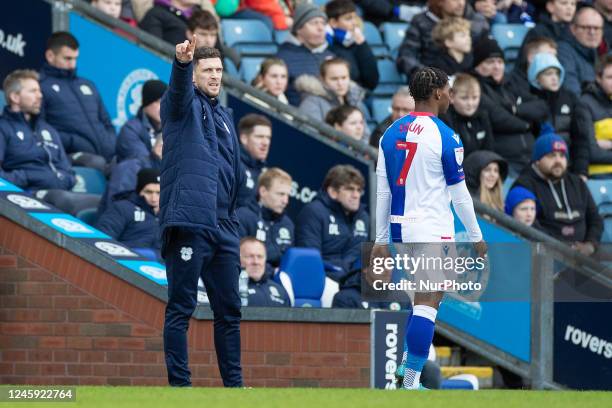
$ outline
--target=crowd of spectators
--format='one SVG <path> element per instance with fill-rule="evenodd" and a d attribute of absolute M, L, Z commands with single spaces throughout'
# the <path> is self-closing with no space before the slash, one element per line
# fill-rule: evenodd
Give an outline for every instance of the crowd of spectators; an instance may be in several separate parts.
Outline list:
<path fill-rule="evenodd" d="M 388 126 L 415 109 L 408 87 L 399 85 L 390 99 L 390 115 L 374 124 L 370 108 L 381 78 L 377 62 L 391 55 L 376 56 L 364 30 L 364 22 L 378 26 L 388 22 L 407 22 L 405 35 L 394 59 L 398 73 L 407 76 L 422 66 L 438 66 L 451 77 L 452 97 L 450 109 L 439 118 L 455 130 L 463 142 L 466 179 L 471 194 L 484 204 L 570 244 L 588 256 L 596 250 L 602 234 L 602 221 L 585 182 L 588 177 L 612 174 L 612 7 L 610 0 L 583 1 L 567 0 L 528 1 L 460 0 L 330 0 L 323 8 L 306 1 L 278 0 L 255 1 L 197 0 L 92 0 L 92 7 L 173 44 L 195 37 L 199 46 L 216 47 L 224 60 L 240 67 L 242 55 L 225 43 L 221 30 L 222 19 L 257 19 L 271 30 L 288 32 L 276 55 L 267 55 L 251 85 L 318 122 L 324 123 L 368 146 L 376 147 Z M 55 32 L 49 39 L 40 71 L 16 70 L 2 84 L 7 104 L 0 119 L 0 176 L 74 216 L 85 209 L 98 208 L 96 226 L 130 248 L 158 260 L 159 171 L 163 149 L 159 103 L 167 87 L 161 80 L 149 80 L 142 85 L 140 110 L 116 132 L 94 82 L 76 75 L 80 44 L 71 33 Z M 292 220 L 288 215 L 293 177 L 267 160 L 272 142 L 272 123 L 264 115 L 250 114 L 236 119 L 240 145 L 241 173 L 237 211 L 240 223 L 242 267 L 249 273 L 249 304 L 272 306 L 291 306 L 286 291 L 271 279 L 286 249 L 294 246 L 319 249 L 329 278 L 340 287 L 332 304 L 337 307 L 360 307 L 360 244 L 368 240 L 370 223 L 363 197 L 366 181 L 356 168 L 340 163 L 329 170 L 316 197 Z M 491 28 L 504 22 L 530 26 L 516 58 L 511 60 L 492 35 Z M 109 180 L 103 196 L 71 191 L 76 182 L 73 165 L 97 169 Z M 247 97 L 266 109 L 268 104 L 252 96 Z"/>

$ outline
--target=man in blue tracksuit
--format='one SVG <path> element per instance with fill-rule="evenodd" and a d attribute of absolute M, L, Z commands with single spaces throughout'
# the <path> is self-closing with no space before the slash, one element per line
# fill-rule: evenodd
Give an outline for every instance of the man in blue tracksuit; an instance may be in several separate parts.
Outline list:
<path fill-rule="evenodd" d="M 70 156 L 74 165 L 80 165 L 96 168 L 104 172 L 105 162 L 110 162 L 115 154 L 116 134 L 100 95 L 94 83 L 86 79 L 76 76 L 76 64 L 79 53 L 79 44 L 77 40 L 72 34 L 65 32 L 57 32 L 52 34 L 47 43 L 47 49 L 45 53 L 46 62 L 41 69 L 40 76 L 40 85 L 44 96 L 43 115 L 48 122 L 57 129 L 60 134 L 65 150 Z"/>
<path fill-rule="evenodd" d="M 240 253 L 241 267 L 246 271 L 249 278 L 248 287 L 248 306 L 263 307 L 291 307 L 291 302 L 287 293 L 283 286 L 275 282 L 266 275 L 266 249 L 262 242 L 253 237 L 246 237 L 241 240 L 240 247 Z"/>
<path fill-rule="evenodd" d="M 291 190 L 292 179 L 290 175 L 279 168 L 270 168 L 263 172 L 259 178 L 258 189 L 259 202 L 253 202 L 247 207 L 242 207 L 237 210 L 237 214 L 240 224 L 240 237 L 254 237 L 264 243 L 267 254 L 267 262 L 273 268 L 278 267 L 282 256 L 286 249 L 293 245 L 294 235 L 294 223 L 284 212 L 288 204 Z"/>
<path fill-rule="evenodd" d="M 340 291 L 335 295 L 332 305 L 336 307 L 363 308 L 360 294 L 361 282 L 361 243 L 367 241 L 369 236 L 369 217 L 361 201 L 365 185 L 365 179 L 357 169 L 349 165 L 337 165 L 330 169 L 324 180 L 322 189 L 312 202 L 308 204 L 301 210 L 296 223 L 296 246 L 316 248 L 320 251 L 325 264 L 327 276 L 340 284 Z"/>
<path fill-rule="evenodd" d="M 62 145 L 61 138 L 57 131 L 40 116 L 42 99 L 37 72 L 30 70 L 15 70 L 4 79 L 4 91 L 8 103 L 0 120 L 0 177 L 26 190 L 36 192 L 38 197 L 67 212 L 75 214 L 81 209 L 97 206 L 99 197 L 88 194 L 75 193 L 70 191 L 76 182 L 76 178 Z"/>
<path fill-rule="evenodd" d="M 138 179 L 136 189 L 116 198 L 104 213 L 99 217 L 96 227 L 118 241 L 131 248 L 148 248 L 156 251 L 160 250 L 159 223 L 158 219 L 160 186 L 159 181 L 159 171 L 152 169 L 143 169 L 138 174 Z"/>
<path fill-rule="evenodd" d="M 148 80 L 143 84 L 141 94 L 141 106 L 135 117 L 127 121 L 122 127 L 118 137 L 116 147 L 117 159 L 118 163 L 131 158 L 139 158 L 148 157 L 154 146 L 157 137 L 161 132 L 160 103 L 162 97 L 167 88 L 166 84 L 159 80 Z"/>
<path fill-rule="evenodd" d="M 256 114 L 247 114 L 241 118 L 238 124 L 238 130 L 241 146 L 241 161 L 243 166 L 244 176 L 244 180 L 241 184 L 238 193 L 237 208 L 251 205 L 257 203 L 257 191 L 258 179 L 265 166 L 270 147 L 272 134 L 272 125 L 269 119 L 262 115 Z"/>
<path fill-rule="evenodd" d="M 237 192 L 241 178 L 238 140 L 230 113 L 220 105 L 218 98 L 223 72 L 223 67 L 219 51 L 208 47 L 195 48 L 195 35 L 192 40 L 177 45 L 169 87 L 161 101 L 161 114 L 164 143 L 161 176 L 160 223 L 162 231 L 162 256 L 166 259 L 168 286 L 168 304 L 166 309 L 164 331 L 164 347 L 169 383 L 174 386 L 191 386 L 187 349 L 187 331 L 190 318 L 196 307 L 198 277 L 204 281 L 214 317 L 214 338 L 218 364 L 224 386 L 242 387 L 242 377 L 240 361 L 240 299 L 238 291 L 239 263 L 239 226 L 235 212 Z"/>
<path fill-rule="evenodd" d="M 137 175 L 140 170 L 149 168 L 159 170 L 161 169 L 161 162 L 163 143 L 161 132 L 157 137 L 150 153 L 146 156 L 138 158 L 133 158 L 125 160 L 115 165 L 112 171 L 104 193 L 100 201 L 98 209 L 98 214 L 102 214 L 114 199 L 118 195 L 127 192 L 135 190 L 137 183 Z"/>

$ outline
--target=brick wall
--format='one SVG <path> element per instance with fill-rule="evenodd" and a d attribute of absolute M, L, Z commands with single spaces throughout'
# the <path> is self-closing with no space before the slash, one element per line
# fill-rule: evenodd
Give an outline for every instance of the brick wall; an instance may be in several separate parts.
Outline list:
<path fill-rule="evenodd" d="M 166 385 L 162 338 L 164 303 L 131 285 L 61 248 L 5 218 L 0 216 L 0 384 L 59 384 Z M 336 324 L 244 321 L 242 325 L 242 359 L 245 383 L 252 386 L 285 387 L 293 386 L 322 387 L 367 387 L 369 383 L 369 326 L 365 324 Z M 199 386 L 221 386 L 215 357 L 211 322 L 192 319 L 189 332 L 190 362 L 193 384 Z"/>

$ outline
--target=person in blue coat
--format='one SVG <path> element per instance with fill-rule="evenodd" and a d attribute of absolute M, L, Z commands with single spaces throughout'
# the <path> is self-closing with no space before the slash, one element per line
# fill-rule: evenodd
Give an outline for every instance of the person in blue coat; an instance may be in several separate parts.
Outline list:
<path fill-rule="evenodd" d="M 116 137 L 115 130 L 97 88 L 93 82 L 77 76 L 76 65 L 79 54 L 79 43 L 73 35 L 67 32 L 56 32 L 48 39 L 45 54 L 46 61 L 41 68 L 40 77 L 40 85 L 44 96 L 43 115 L 48 122 L 57 129 L 61 137 L 66 152 L 71 156 L 72 164 L 96 168 L 104 172 L 106 163 L 111 161 L 115 153 Z"/>
<path fill-rule="evenodd" d="M 238 130 L 241 146 L 241 161 L 244 171 L 244 180 L 239 189 L 237 207 L 248 206 L 257 202 L 257 189 L 258 179 L 265 166 L 271 144 L 272 132 L 272 125 L 269 119 L 262 115 L 256 114 L 247 114 L 238 122 Z"/>
<path fill-rule="evenodd" d="M 248 306 L 265 307 L 291 307 L 291 301 L 286 291 L 283 286 L 275 282 L 266 275 L 266 249 L 262 242 L 253 237 L 246 237 L 241 240 L 240 247 L 240 254 L 241 266 L 247 273 L 249 278 L 248 285 Z"/>
<path fill-rule="evenodd" d="M 161 247 L 158 216 L 159 208 L 159 194 L 160 190 L 159 179 L 159 171 L 152 169 L 139 170 L 137 186 L 135 190 L 127 193 L 116 199 L 100 217 L 97 222 L 97 228 L 128 247 L 135 248 L 148 248 L 158 251 Z"/>
<path fill-rule="evenodd" d="M 258 189 L 259 202 L 253 202 L 247 207 L 242 207 L 237 210 L 237 214 L 240 224 L 240 234 L 241 238 L 252 236 L 264 243 L 266 250 L 268 264 L 274 268 L 279 266 L 281 258 L 286 249 L 293 245 L 294 233 L 294 222 L 284 213 L 289 201 L 292 182 L 291 176 L 279 168 L 270 168 L 263 172 L 259 178 Z"/>
<path fill-rule="evenodd" d="M 361 265 L 361 243 L 367 241 L 369 236 L 369 216 L 361 202 L 365 186 L 365 180 L 362 174 L 355 168 L 349 165 L 336 165 L 329 170 L 324 180 L 322 189 L 312 202 L 303 207 L 299 215 L 296 224 L 296 247 L 310 247 L 319 250 L 325 264 L 327 277 L 339 283 L 340 291 L 334 296 L 332 307 L 349 307 L 358 308 L 362 307 L 360 292 L 361 277 L 360 273 Z"/>
<path fill-rule="evenodd" d="M 60 136 L 57 131 L 40 116 L 42 99 L 37 72 L 30 70 L 15 70 L 4 79 L 4 91 L 7 102 L 0 120 L 0 177 L 22 188 L 36 193 L 37 197 L 43 199 L 64 211 L 75 214 L 82 209 L 96 206 L 99 198 L 93 195 L 76 193 L 69 191 L 75 185 L 76 177 L 64 150 Z"/>
<path fill-rule="evenodd" d="M 148 157 L 152 150 L 158 135 L 161 133 L 160 100 L 168 86 L 163 81 L 157 80 L 148 80 L 143 84 L 141 96 L 142 104 L 135 117 L 127 121 L 122 127 L 117 140 L 116 150 L 118 163 L 128 159 L 137 158 Z"/>
<path fill-rule="evenodd" d="M 205 47 L 197 48 L 195 35 L 192 40 L 177 45 L 168 89 L 161 101 L 162 130 L 164 141 L 161 176 L 160 225 L 162 232 L 162 255 L 166 261 L 168 285 L 168 304 L 166 309 L 164 329 L 164 349 L 169 383 L 173 386 L 190 386 L 191 382 L 187 359 L 187 327 L 196 306 L 198 278 L 202 278 L 208 295 L 214 318 L 214 337 L 218 364 L 224 387 L 241 387 L 243 383 L 240 359 L 240 297 L 238 291 L 238 280 L 240 272 L 239 247 L 239 224 L 235 213 L 237 193 L 241 180 L 239 143 L 230 113 L 218 100 L 223 73 L 222 61 L 218 49 Z"/>
<path fill-rule="evenodd" d="M 134 191 L 137 184 L 137 177 L 138 173 L 141 169 L 150 168 L 160 171 L 161 167 L 161 163 L 163 144 L 163 138 L 160 132 L 155 141 L 152 150 L 147 156 L 128 159 L 116 164 L 112 170 L 104 193 L 102 196 L 98 209 L 98 214 L 102 214 L 118 194 L 122 196 L 125 192 Z"/>

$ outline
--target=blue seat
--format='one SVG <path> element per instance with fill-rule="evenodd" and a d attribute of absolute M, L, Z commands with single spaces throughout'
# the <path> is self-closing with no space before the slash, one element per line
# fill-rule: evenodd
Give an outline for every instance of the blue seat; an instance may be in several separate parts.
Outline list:
<path fill-rule="evenodd" d="M 233 48 L 242 55 L 271 55 L 276 53 L 277 47 L 273 40 L 272 33 L 264 23 L 258 20 L 240 19 L 225 19 L 221 21 L 221 29 L 223 37 L 227 45 Z"/>
<path fill-rule="evenodd" d="M 98 216 L 97 212 L 97 208 L 89 208 L 79 211 L 76 215 L 76 217 L 85 223 L 91 226 L 94 226 L 97 220 Z"/>
<path fill-rule="evenodd" d="M 0 115 L 6 105 L 5 95 L 3 91 L 1 89 L 0 92 Z"/>
<path fill-rule="evenodd" d="M 241 59 L 241 65 L 239 70 L 240 78 L 246 83 L 250 84 L 253 79 L 258 73 L 260 69 L 262 62 L 266 59 L 263 57 L 245 57 Z"/>
<path fill-rule="evenodd" d="M 385 118 L 391 114 L 391 106 L 392 102 L 391 98 L 374 98 L 372 101 L 372 116 L 374 117 L 375 121 L 379 123 L 383 121 Z"/>
<path fill-rule="evenodd" d="M 603 232 L 601 241 L 605 243 L 611 243 L 612 241 L 612 217 L 609 216 L 604 218 L 604 230 Z"/>
<path fill-rule="evenodd" d="M 290 30 L 275 30 L 274 33 L 274 38 L 275 42 L 279 45 L 285 42 L 285 41 L 290 35 Z"/>
<path fill-rule="evenodd" d="M 378 59 L 377 64 L 379 75 L 379 84 L 373 92 L 373 95 L 378 96 L 392 96 L 399 87 L 407 82 L 405 78 L 397 71 L 395 62 L 389 59 Z"/>
<path fill-rule="evenodd" d="M 275 275 L 274 280 L 283 285 L 287 291 L 294 307 L 321 307 L 321 298 L 324 292 L 326 275 L 320 253 L 316 249 L 308 248 L 289 248 L 282 257 L 279 272 Z"/>
<path fill-rule="evenodd" d="M 238 77 L 237 76 L 239 75 L 238 70 L 234 63 L 233 63 L 231 59 L 227 58 L 224 58 L 224 64 L 225 72 L 232 76 Z"/>
<path fill-rule="evenodd" d="M 106 184 L 107 184 L 105 176 L 99 171 L 95 169 L 84 167 L 76 166 L 72 168 L 75 171 L 77 180 L 75 185 L 72 190 L 74 192 L 97 194 L 103 194 L 106 188 Z"/>
<path fill-rule="evenodd" d="M 493 37 L 498 43 L 503 52 L 505 57 L 508 62 L 513 62 L 517 60 L 518 56 L 518 52 L 525 37 L 530 28 L 521 24 L 494 24 L 491 29 L 491 33 Z"/>
<path fill-rule="evenodd" d="M 612 215 L 612 180 L 600 179 L 590 179 L 586 182 L 588 187 L 601 215 L 606 216 Z"/>
<path fill-rule="evenodd" d="M 409 24 L 405 23 L 384 23 L 380 26 L 383 33 L 384 41 L 390 50 L 392 50 L 392 53 L 399 48 L 404 39 L 406 31 L 408 28 Z"/>
<path fill-rule="evenodd" d="M 364 24 L 363 29 L 364 35 L 368 44 L 372 50 L 373 54 L 378 58 L 383 58 L 389 56 L 389 50 L 387 46 L 384 42 L 381 33 L 377 27 L 373 23 L 366 21 Z"/>

